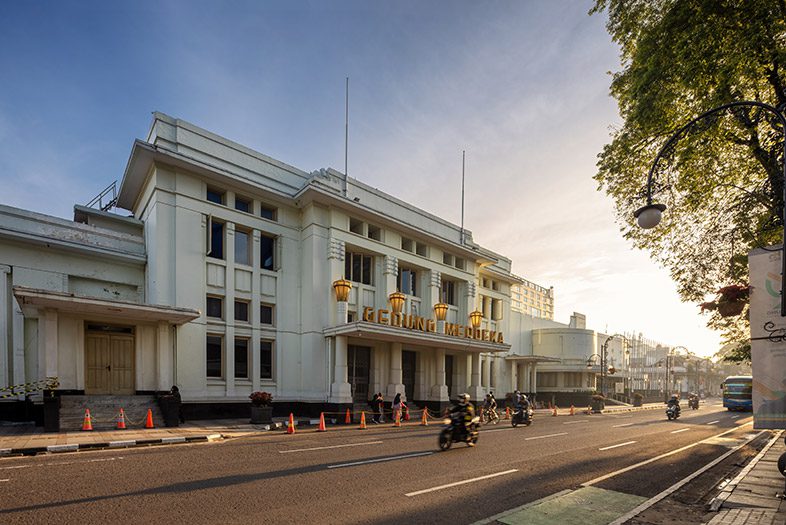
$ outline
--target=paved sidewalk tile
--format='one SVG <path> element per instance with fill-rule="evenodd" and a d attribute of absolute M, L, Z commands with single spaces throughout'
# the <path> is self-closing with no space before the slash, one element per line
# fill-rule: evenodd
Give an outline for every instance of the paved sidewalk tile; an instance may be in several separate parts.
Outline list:
<path fill-rule="evenodd" d="M 776 512 L 773 510 L 764 510 L 744 508 L 738 509 L 726 509 L 719 511 L 718 515 L 708 522 L 707 525 L 767 525 L 775 523 Z"/>

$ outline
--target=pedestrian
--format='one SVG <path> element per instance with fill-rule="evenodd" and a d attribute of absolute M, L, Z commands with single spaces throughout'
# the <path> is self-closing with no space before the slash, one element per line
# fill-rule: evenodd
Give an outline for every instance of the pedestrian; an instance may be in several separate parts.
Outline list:
<path fill-rule="evenodd" d="M 373 422 L 378 424 L 382 422 L 381 421 L 383 402 L 382 393 L 375 393 L 371 404 L 373 411 Z"/>
<path fill-rule="evenodd" d="M 170 390 L 170 394 L 175 402 L 177 403 L 178 411 L 178 417 L 180 423 L 185 423 L 185 419 L 184 417 L 182 403 L 182 399 L 181 395 L 177 386 L 173 385 Z"/>
<path fill-rule="evenodd" d="M 397 393 L 393 401 L 392 406 L 393 419 L 394 423 L 399 417 L 398 421 L 400 421 L 402 404 L 401 397 L 401 393 Z"/>

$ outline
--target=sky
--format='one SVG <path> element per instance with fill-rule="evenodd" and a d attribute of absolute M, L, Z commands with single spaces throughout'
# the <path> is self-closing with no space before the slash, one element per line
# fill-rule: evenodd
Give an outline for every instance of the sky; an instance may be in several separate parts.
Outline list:
<path fill-rule="evenodd" d="M 619 51 L 605 30 L 605 15 L 588 15 L 592 2 L 577 0 L 459 1 L 407 0 L 392 2 L 344 1 L 156 1 L 124 2 L 57 1 L 0 2 L 0 203 L 71 219 L 73 204 L 84 204 L 123 174 L 134 138 L 145 138 L 155 110 L 180 118 L 308 172 L 327 167 L 344 171 L 345 78 L 349 77 L 348 175 L 459 225 L 461 218 L 461 155 L 466 150 L 465 225 L 479 244 L 513 260 L 513 273 L 555 290 L 555 320 L 566 324 L 574 311 L 586 314 L 588 328 L 609 333 L 636 332 L 667 345 L 681 345 L 703 356 L 718 351 L 720 336 L 707 328 L 696 304 L 681 303 L 667 271 L 621 237 L 611 201 L 594 182 L 597 156 L 621 121 L 609 88 L 612 72 L 620 70 Z"/>

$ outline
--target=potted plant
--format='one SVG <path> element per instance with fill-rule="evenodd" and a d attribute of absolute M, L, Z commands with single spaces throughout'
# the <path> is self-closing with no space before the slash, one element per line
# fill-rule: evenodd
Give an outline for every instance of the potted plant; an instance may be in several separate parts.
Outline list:
<path fill-rule="evenodd" d="M 718 290 L 715 300 L 700 304 L 701 312 L 717 310 L 722 317 L 729 317 L 741 314 L 746 304 L 748 303 L 751 289 L 750 285 L 729 285 Z"/>
<path fill-rule="evenodd" d="M 249 399 L 251 400 L 251 424 L 267 424 L 272 423 L 272 413 L 273 409 L 272 404 L 272 393 L 256 391 L 249 395 Z"/>
<path fill-rule="evenodd" d="M 600 413 L 605 407 L 605 396 L 601 393 L 596 393 L 592 395 L 591 402 L 592 413 Z"/>
<path fill-rule="evenodd" d="M 633 395 L 633 406 L 636 407 L 641 407 L 643 403 L 643 396 L 640 392 L 635 392 Z"/>

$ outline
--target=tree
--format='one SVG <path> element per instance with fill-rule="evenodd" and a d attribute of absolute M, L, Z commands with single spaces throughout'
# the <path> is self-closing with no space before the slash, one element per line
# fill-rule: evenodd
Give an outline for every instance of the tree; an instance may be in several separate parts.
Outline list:
<path fill-rule="evenodd" d="M 783 191 L 782 150 L 784 132 L 774 115 L 757 109 L 737 108 L 701 121 L 682 136 L 661 161 L 653 191 L 656 199 L 669 207 L 660 226 L 644 231 L 633 224 L 633 211 L 644 203 L 648 170 L 658 151 L 673 133 L 691 119 L 715 107 L 734 101 L 753 100 L 786 108 L 786 3 L 782 0 L 597 0 L 591 13 L 608 12 L 607 30 L 621 49 L 621 71 L 614 73 L 610 92 L 617 100 L 624 125 L 612 132 L 612 140 L 599 155 L 597 179 L 600 188 L 615 200 L 617 221 L 624 236 L 669 270 L 683 301 L 700 302 L 724 285 L 747 283 L 747 255 L 749 250 L 782 242 Z M 735 342 L 734 360 L 750 360 L 746 311 L 739 317 L 723 318 L 715 311 L 707 325 L 723 331 L 725 342 Z"/>

